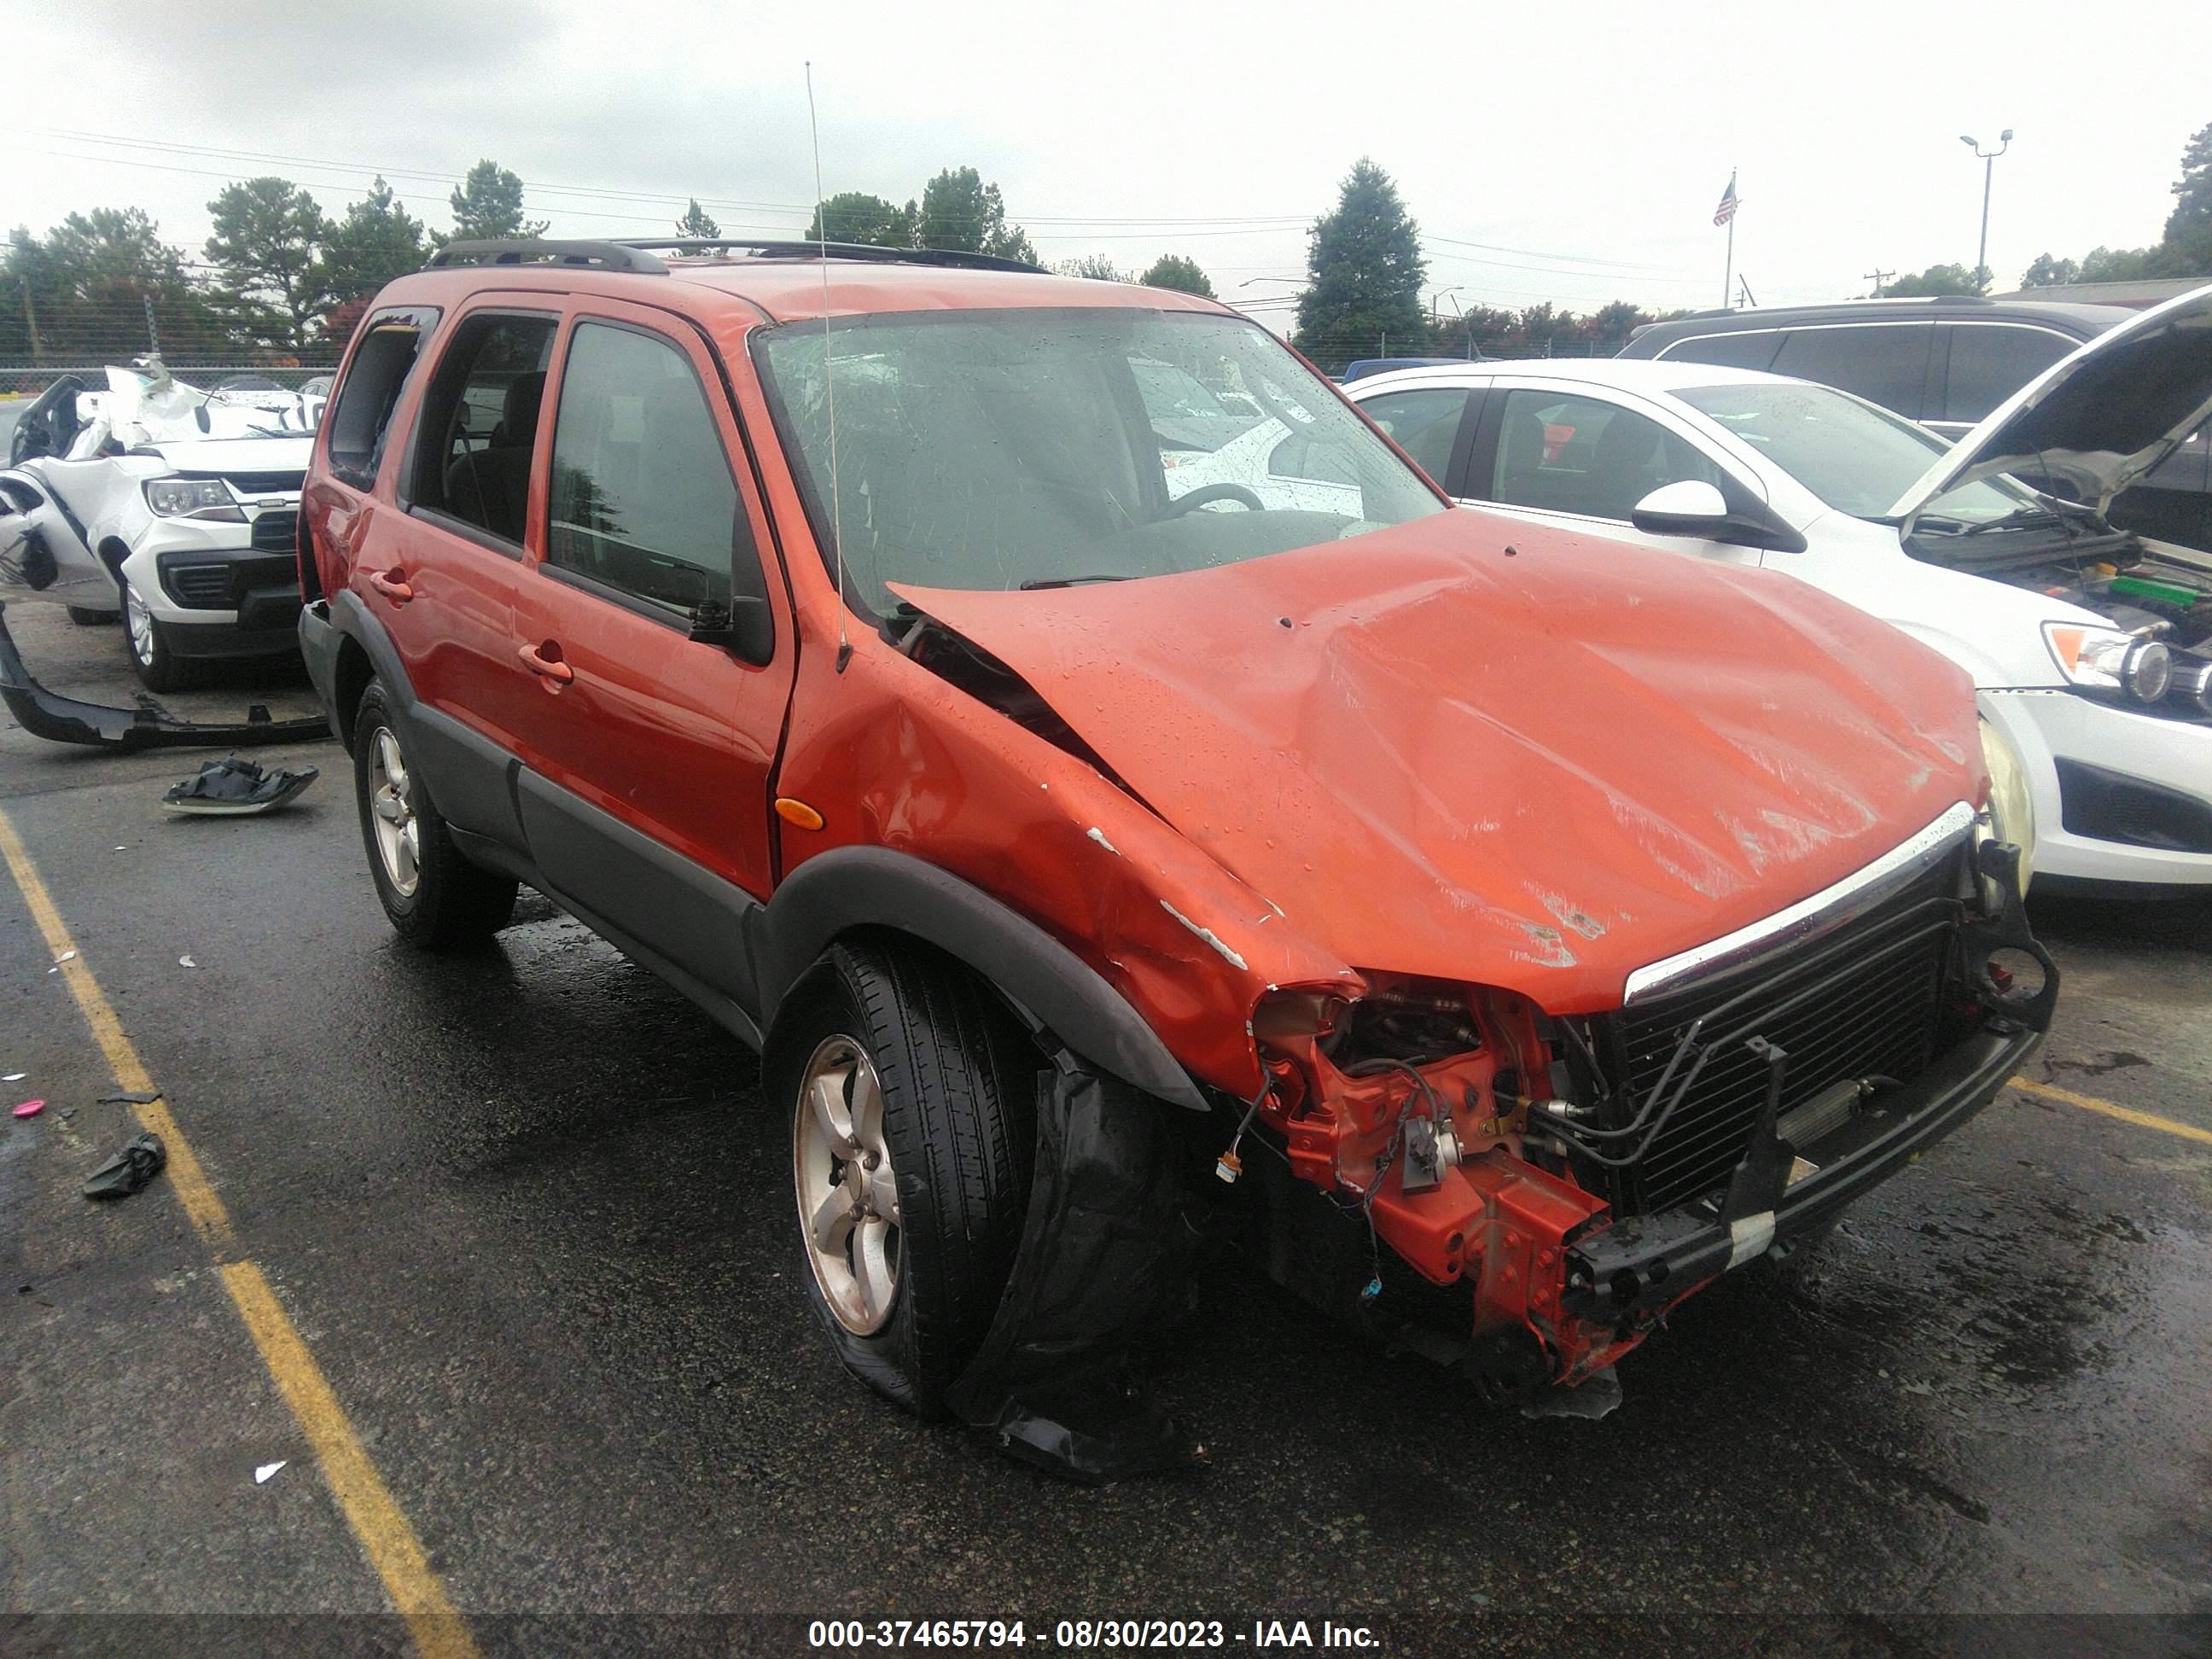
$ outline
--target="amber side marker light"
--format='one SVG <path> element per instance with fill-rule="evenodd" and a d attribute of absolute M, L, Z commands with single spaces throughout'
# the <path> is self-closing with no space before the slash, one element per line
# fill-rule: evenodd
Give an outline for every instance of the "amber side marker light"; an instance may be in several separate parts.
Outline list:
<path fill-rule="evenodd" d="M 805 803 L 791 798 L 778 798 L 775 802 L 775 810 L 779 816 L 796 827 L 811 830 L 819 830 L 824 827 L 824 819 L 819 811 Z"/>

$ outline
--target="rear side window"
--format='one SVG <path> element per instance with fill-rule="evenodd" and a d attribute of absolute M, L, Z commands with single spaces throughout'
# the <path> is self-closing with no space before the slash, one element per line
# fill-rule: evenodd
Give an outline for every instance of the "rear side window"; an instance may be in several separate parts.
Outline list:
<path fill-rule="evenodd" d="M 1948 371 L 1941 419 L 1978 423 L 2017 390 L 2075 349 L 2079 342 L 2044 330 L 2003 325 L 1955 325 L 1945 330 L 1949 337 Z"/>
<path fill-rule="evenodd" d="M 441 314 L 435 307 L 391 309 L 373 314 L 364 322 L 364 334 L 326 421 L 331 434 L 327 453 L 331 471 L 357 489 L 371 489 L 380 465 L 392 416 L 427 338 Z"/>
<path fill-rule="evenodd" d="M 546 563 L 631 596 L 683 612 L 731 600 L 734 567 L 748 596 L 761 592 L 760 570 L 744 508 L 713 412 L 688 357 L 666 342 L 622 325 L 585 322 L 574 332 L 564 371 L 555 428 Z"/>
<path fill-rule="evenodd" d="M 556 319 L 536 314 L 486 313 L 465 319 L 442 354 L 419 416 L 410 486 L 410 501 L 519 547 L 524 536 L 532 455 Z"/>
<path fill-rule="evenodd" d="M 1741 331 L 1695 337 L 1668 344 L 1658 355 L 1668 361 L 1686 361 L 1762 371 L 1770 369 L 1783 336 L 1774 330 L 1746 330 Z"/>
<path fill-rule="evenodd" d="M 1808 328 L 1790 331 L 1771 366 L 1773 372 L 1839 388 L 1913 419 L 1923 419 L 1923 392 L 1926 364 L 1934 330 L 1931 324 L 1885 324 Z"/>

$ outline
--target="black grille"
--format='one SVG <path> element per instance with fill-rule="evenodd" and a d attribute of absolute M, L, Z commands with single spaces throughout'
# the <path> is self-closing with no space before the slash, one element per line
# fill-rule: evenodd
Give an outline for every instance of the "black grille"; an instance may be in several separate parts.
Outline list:
<path fill-rule="evenodd" d="M 296 512 L 288 510 L 265 512 L 253 520 L 250 543 L 254 549 L 269 551 L 291 552 L 295 551 Z"/>
<path fill-rule="evenodd" d="M 1598 1056 L 1617 1085 L 1607 1110 L 1609 1127 L 1624 1126 L 1659 1094 L 1651 1123 L 1674 1097 L 1662 1124 L 1631 1168 L 1601 1171 L 1618 1213 L 1668 1209 L 1723 1188 L 1742 1156 L 1765 1103 L 1767 1068 L 1744 1047 L 1747 1037 L 1763 1036 L 1788 1054 L 1782 1106 L 1784 1113 L 1840 1082 L 1875 1076 L 1908 1079 L 1935 1057 L 1948 1011 L 1943 988 L 1963 908 L 1953 896 L 1960 874 L 1955 857 L 1864 918 L 1783 958 L 1671 993 L 1595 1023 Z M 1640 1136 L 1605 1144 L 1616 1157 L 1638 1146 Z"/>
<path fill-rule="evenodd" d="M 231 568 L 228 563 L 170 566 L 163 572 L 171 592 L 179 605 L 198 609 L 232 609 L 229 595 Z"/>
<path fill-rule="evenodd" d="M 2212 807 L 2191 796 L 2128 775 L 2066 758 L 2057 760 L 2063 827 L 2071 834 L 2133 846 L 2191 853 L 2212 853 Z"/>
<path fill-rule="evenodd" d="M 302 489 L 305 477 L 303 470 L 288 471 L 228 472 L 221 474 L 241 496 L 249 498 L 259 495 L 294 493 Z"/>
<path fill-rule="evenodd" d="M 287 540 L 285 552 L 235 558 L 218 562 L 190 562 L 165 556 L 159 567 L 162 581 L 179 605 L 188 609 L 230 610 L 240 608 L 252 591 L 282 587 L 297 591 L 297 562 Z"/>

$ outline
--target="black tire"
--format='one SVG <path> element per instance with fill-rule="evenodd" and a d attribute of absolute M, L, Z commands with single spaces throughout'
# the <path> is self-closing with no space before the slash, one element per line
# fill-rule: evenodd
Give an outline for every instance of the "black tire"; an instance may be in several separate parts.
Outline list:
<path fill-rule="evenodd" d="M 844 1365 L 882 1396 L 926 1419 L 944 1415 L 944 1393 L 977 1352 L 999 1305 L 1020 1242 L 1035 1154 L 1035 1097 L 1040 1060 L 1000 1000 L 962 965 L 923 946 L 871 941 L 835 945 L 788 993 L 763 1068 L 770 1099 L 784 1101 L 787 1132 L 793 1137 L 796 1194 L 799 1116 L 810 1109 L 801 1089 L 810 1062 L 828 1042 L 848 1037 L 866 1052 L 883 1091 L 883 1126 L 898 1199 L 896 1286 L 887 1318 L 872 1334 L 854 1334 L 831 1309 L 799 1219 L 800 1280 Z"/>
<path fill-rule="evenodd" d="M 133 594 L 128 581 L 118 577 L 124 602 L 125 629 L 122 634 L 126 653 L 138 678 L 150 691 L 163 692 L 183 689 L 195 682 L 197 665 L 175 653 L 167 627 L 149 611 L 147 616 L 148 640 L 143 648 L 129 619 Z"/>
<path fill-rule="evenodd" d="M 66 613 L 70 622 L 80 627 L 94 627 L 112 625 L 119 620 L 120 613 L 116 611 L 69 605 L 66 608 Z"/>
<path fill-rule="evenodd" d="M 455 951 L 480 946 L 512 919 L 519 883 L 475 864 L 459 850 L 419 775 L 406 768 L 404 800 L 416 831 L 412 890 L 404 890 L 388 870 L 380 843 L 372 775 L 385 736 L 404 758 L 398 728 L 380 683 L 373 679 L 362 692 L 355 721 L 352 746 L 356 799 L 369 870 L 380 902 L 394 929 L 406 943 L 431 951 Z"/>

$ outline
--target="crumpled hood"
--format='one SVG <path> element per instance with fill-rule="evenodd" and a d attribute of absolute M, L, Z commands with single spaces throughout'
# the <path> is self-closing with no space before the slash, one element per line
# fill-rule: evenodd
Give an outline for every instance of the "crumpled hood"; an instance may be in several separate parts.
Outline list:
<path fill-rule="evenodd" d="M 1629 971 L 1780 909 L 1856 870 L 1979 790 L 1983 771 L 1967 678 L 1895 631 L 1788 578 L 1623 548 L 1462 508 L 1352 539 L 1189 574 L 1040 592 L 894 590 L 1021 674 L 1139 798 L 1279 910 L 1282 920 L 1354 966 L 1511 986 L 1557 1013 L 1617 1006 Z M 1242 930 L 1256 919 L 1197 917 L 1194 924 Z"/>
<path fill-rule="evenodd" d="M 2014 394 L 1940 458 L 1889 510 L 1909 535 L 1910 521 L 1932 500 L 1963 484 L 1999 473 L 2018 471 L 2066 485 L 2076 498 L 2103 511 L 2116 495 L 2153 470 L 2212 415 L 2212 284 L 2152 307 L 2079 349 Z"/>
<path fill-rule="evenodd" d="M 167 439 L 149 447 L 178 471 L 206 474 L 304 472 L 311 459 L 313 445 L 313 436 Z"/>

